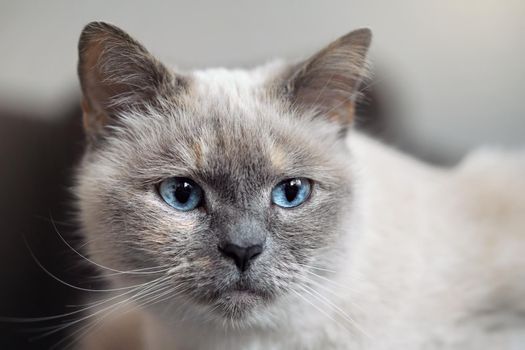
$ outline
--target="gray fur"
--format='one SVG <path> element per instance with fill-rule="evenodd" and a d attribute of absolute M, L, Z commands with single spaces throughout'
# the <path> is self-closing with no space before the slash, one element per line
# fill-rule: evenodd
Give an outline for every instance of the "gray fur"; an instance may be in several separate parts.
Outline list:
<path fill-rule="evenodd" d="M 170 302 L 200 317 L 200 322 L 211 321 L 221 325 L 226 320 L 235 325 L 255 325 L 272 306 L 292 292 L 309 267 L 329 267 L 340 246 L 343 220 L 351 213 L 353 184 L 349 153 L 339 135 L 351 119 L 351 115 L 333 118 L 333 111 L 354 98 L 358 84 L 364 73 L 366 50 L 370 41 L 370 31 L 362 30 L 349 34 L 301 65 L 273 65 L 251 71 L 232 71 L 216 70 L 184 74 L 171 72 L 152 57 L 142 46 L 115 27 L 100 22 L 87 25 L 81 37 L 79 73 L 85 98 L 84 115 L 90 145 L 78 172 L 77 194 L 81 220 L 91 256 L 102 264 L 123 270 L 132 270 L 154 266 L 170 265 L 174 289 L 182 292 Z M 216 247 L 224 235 L 242 235 L 253 229 L 265 237 L 265 250 L 244 275 L 239 274 L 232 262 L 222 256 Z M 156 186 L 164 179 L 173 176 L 191 177 L 205 192 L 205 207 L 189 212 L 179 212 L 167 205 L 158 194 Z M 305 177 L 314 180 L 313 192 L 308 201 L 295 209 L 283 209 L 271 204 L 270 195 L 272 188 L 283 179 Z M 254 289 L 259 296 L 244 302 L 224 298 L 223 294 L 240 285 Z M 116 285 L 131 285 L 131 278 L 113 277 Z"/>

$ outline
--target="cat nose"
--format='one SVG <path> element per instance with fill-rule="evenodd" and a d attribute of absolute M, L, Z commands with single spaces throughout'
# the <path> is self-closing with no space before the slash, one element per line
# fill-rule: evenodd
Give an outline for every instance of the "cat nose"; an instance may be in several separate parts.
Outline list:
<path fill-rule="evenodd" d="M 253 245 L 246 247 L 242 247 L 238 245 L 231 243 L 223 245 L 219 245 L 219 249 L 223 255 L 229 258 L 233 259 L 236 265 L 241 272 L 243 272 L 247 270 L 251 262 L 255 259 L 261 254 L 263 250 L 263 246 L 259 244 Z"/>

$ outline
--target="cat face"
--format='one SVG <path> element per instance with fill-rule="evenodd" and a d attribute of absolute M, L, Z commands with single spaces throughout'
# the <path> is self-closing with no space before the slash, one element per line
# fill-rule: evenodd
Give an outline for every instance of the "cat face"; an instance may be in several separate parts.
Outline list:
<path fill-rule="evenodd" d="M 159 288 L 168 298 L 164 302 L 205 311 L 208 319 L 247 321 L 274 305 L 279 299 L 298 292 L 305 269 L 328 266 L 341 241 L 341 222 L 350 214 L 352 199 L 352 173 L 343 135 L 351 119 L 354 92 L 363 70 L 364 58 L 371 34 L 365 30 L 349 34 L 305 62 L 297 65 L 274 64 L 248 71 L 211 70 L 181 74 L 171 72 L 148 54 L 143 47 L 117 28 L 103 23 L 91 23 L 81 36 L 79 73 L 84 94 L 84 123 L 90 144 L 79 171 L 77 191 L 81 218 L 92 258 L 104 265 L 127 271 L 151 271 L 156 268 L 157 274 L 121 274 L 113 278 L 120 284 L 147 282 L 159 277 Z M 334 55 L 346 61 L 346 65 L 335 59 Z"/>

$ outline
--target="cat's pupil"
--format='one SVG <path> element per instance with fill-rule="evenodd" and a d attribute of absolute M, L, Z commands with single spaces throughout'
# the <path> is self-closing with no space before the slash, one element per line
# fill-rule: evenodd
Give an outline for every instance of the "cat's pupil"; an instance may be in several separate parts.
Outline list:
<path fill-rule="evenodd" d="M 286 198 L 289 202 L 291 202 L 296 198 L 299 191 L 299 189 L 301 185 L 301 181 L 299 179 L 295 179 L 290 181 L 285 185 L 285 186 L 284 190 Z"/>
<path fill-rule="evenodd" d="M 187 182 L 182 182 L 177 184 L 174 193 L 175 197 L 177 201 L 183 204 L 187 202 L 189 199 L 193 189 L 192 185 Z"/>

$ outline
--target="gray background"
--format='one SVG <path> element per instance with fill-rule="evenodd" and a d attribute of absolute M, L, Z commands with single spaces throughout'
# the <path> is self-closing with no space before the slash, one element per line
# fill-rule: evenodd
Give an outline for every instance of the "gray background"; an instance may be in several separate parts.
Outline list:
<path fill-rule="evenodd" d="M 185 69 L 210 66 L 251 66 L 277 57 L 298 58 L 305 56 L 346 32 L 359 27 L 370 27 L 375 34 L 371 57 L 377 71 L 375 85 L 380 92 L 386 118 L 385 128 L 392 142 L 425 158 L 448 162 L 457 161 L 468 149 L 481 144 L 516 145 L 523 142 L 525 134 L 525 90 L 522 85 L 525 77 L 525 0 L 361 1 L 232 1 L 205 1 L 123 2 L 97 1 L 3 1 L 0 5 L 0 104 L 6 108 L 20 110 L 49 118 L 60 115 L 66 105 L 64 101 L 74 100 L 78 90 L 75 73 L 77 39 L 82 26 L 92 20 L 107 20 L 120 26 L 136 37 L 161 59 Z"/>

